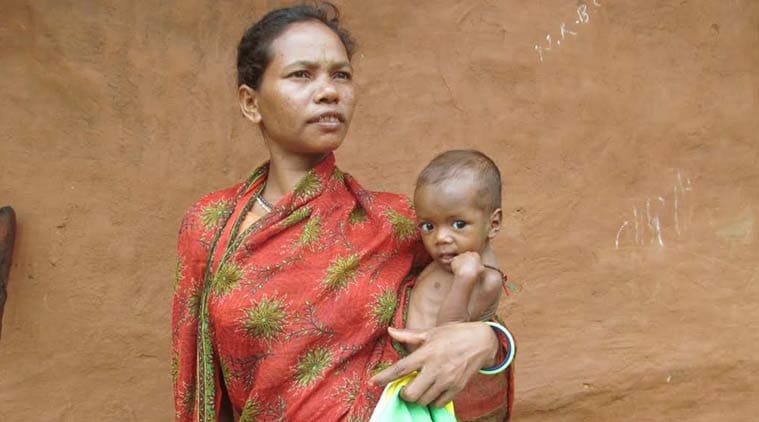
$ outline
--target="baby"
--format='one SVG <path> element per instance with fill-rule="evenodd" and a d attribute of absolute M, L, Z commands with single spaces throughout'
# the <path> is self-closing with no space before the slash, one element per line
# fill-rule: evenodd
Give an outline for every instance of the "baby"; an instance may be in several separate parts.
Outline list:
<path fill-rule="evenodd" d="M 414 204 L 423 243 L 433 260 L 420 274 L 412 291 L 406 328 L 414 329 L 426 329 L 448 323 L 491 319 L 496 313 L 505 275 L 498 269 L 495 255 L 489 243 L 500 229 L 502 220 L 500 171 L 492 160 L 480 152 L 472 150 L 454 150 L 443 153 L 432 160 L 418 177 L 414 197 Z"/>

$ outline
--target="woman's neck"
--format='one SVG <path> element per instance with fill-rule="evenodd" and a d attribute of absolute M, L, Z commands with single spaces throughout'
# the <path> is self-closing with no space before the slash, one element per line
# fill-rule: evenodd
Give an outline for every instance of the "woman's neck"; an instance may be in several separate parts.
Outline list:
<path fill-rule="evenodd" d="M 303 176 L 325 157 L 325 154 L 310 155 L 290 154 L 277 154 L 270 150 L 271 155 L 266 185 L 262 193 L 265 199 L 270 202 L 275 203 L 281 199 L 284 195 L 293 190 L 297 182 L 301 180 Z"/>

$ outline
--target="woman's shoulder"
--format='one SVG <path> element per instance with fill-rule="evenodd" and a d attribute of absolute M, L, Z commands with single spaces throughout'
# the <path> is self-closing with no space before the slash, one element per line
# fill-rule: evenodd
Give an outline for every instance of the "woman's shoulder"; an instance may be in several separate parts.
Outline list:
<path fill-rule="evenodd" d="M 371 193 L 374 197 L 376 203 L 395 210 L 404 214 L 413 215 L 413 205 L 411 199 L 406 195 L 389 192 L 373 191 Z"/>
<path fill-rule="evenodd" d="M 380 225 L 390 229 L 389 233 L 393 234 L 394 239 L 402 241 L 401 243 L 414 242 L 417 240 L 416 219 L 412 203 L 408 197 L 404 195 L 387 192 L 379 192 L 374 191 L 366 193 L 372 198 L 367 204 L 367 213 L 372 215 L 374 220 L 383 223 Z"/>
<path fill-rule="evenodd" d="M 235 198 L 242 187 L 242 182 L 232 186 L 205 194 L 197 200 L 184 212 L 183 221 L 202 219 L 207 219 L 215 215 L 222 215 L 233 203 Z"/>
<path fill-rule="evenodd" d="M 346 180 L 350 188 L 363 203 L 371 204 L 372 208 L 378 208 L 393 211 L 408 217 L 414 218 L 413 204 L 410 198 L 406 195 L 389 192 L 379 191 L 373 191 L 365 189 L 351 176 L 346 174 Z"/>

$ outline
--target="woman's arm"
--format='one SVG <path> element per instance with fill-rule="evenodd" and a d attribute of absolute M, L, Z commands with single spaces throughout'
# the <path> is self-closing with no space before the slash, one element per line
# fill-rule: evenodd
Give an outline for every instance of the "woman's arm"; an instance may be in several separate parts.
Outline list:
<path fill-rule="evenodd" d="M 196 371 L 196 357 L 197 326 L 199 313 L 202 285 L 206 262 L 207 253 L 200 243 L 200 237 L 197 218 L 189 210 L 184 216 L 180 227 L 177 246 L 177 259 L 172 310 L 172 368 L 175 417 L 176 421 L 189 421 L 193 419 L 195 407 Z"/>

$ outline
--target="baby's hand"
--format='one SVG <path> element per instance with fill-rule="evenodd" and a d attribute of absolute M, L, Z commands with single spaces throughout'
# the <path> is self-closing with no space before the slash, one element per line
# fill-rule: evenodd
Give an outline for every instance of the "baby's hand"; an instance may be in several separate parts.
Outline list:
<path fill-rule="evenodd" d="M 470 282 L 476 282 L 485 269 L 481 261 L 481 258 L 479 254 L 475 252 L 465 252 L 455 256 L 451 262 L 451 269 L 454 275 Z"/>

